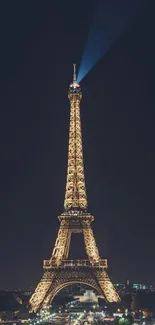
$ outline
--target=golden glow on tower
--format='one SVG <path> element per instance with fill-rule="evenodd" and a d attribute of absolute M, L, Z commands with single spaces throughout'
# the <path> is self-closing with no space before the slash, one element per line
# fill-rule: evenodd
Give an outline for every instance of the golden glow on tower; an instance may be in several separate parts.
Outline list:
<path fill-rule="evenodd" d="M 107 302 L 119 302 L 120 299 L 107 273 L 107 260 L 101 258 L 96 243 L 91 224 L 94 218 L 91 214 L 87 212 L 87 201 L 84 174 L 82 143 L 80 113 L 80 102 L 82 95 L 80 87 L 76 80 L 76 68 L 74 64 L 73 83 L 69 86 L 70 114 L 69 147 L 68 152 L 68 161 L 67 180 L 64 205 L 65 211 L 59 216 L 60 226 L 53 251 L 50 259 L 44 261 L 43 267 L 44 269 L 44 273 L 42 278 L 36 288 L 29 302 L 31 311 L 35 312 L 39 309 L 49 306 L 51 302 L 59 291 L 66 286 L 76 283 L 85 284 L 90 286 L 98 291 L 104 297 Z M 71 236 L 76 233 L 83 233 L 87 260 L 68 260 Z"/>
<path fill-rule="evenodd" d="M 84 171 L 83 155 L 82 140 L 81 123 L 80 116 L 80 102 L 82 97 L 82 93 L 79 85 L 76 81 L 76 65 L 74 65 L 73 83 L 70 85 L 68 95 L 70 102 L 70 121 L 69 136 L 68 159 L 67 179 L 65 197 L 64 206 L 65 210 L 79 209 L 86 210 L 87 208 L 87 201 Z"/>

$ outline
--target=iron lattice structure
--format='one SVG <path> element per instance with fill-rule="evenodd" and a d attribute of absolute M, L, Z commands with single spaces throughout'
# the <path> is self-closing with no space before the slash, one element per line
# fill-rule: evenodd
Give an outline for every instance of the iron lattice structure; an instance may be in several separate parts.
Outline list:
<path fill-rule="evenodd" d="M 94 218 L 91 214 L 87 212 L 87 201 L 84 171 L 81 128 L 80 113 L 80 103 L 82 96 L 81 90 L 79 85 L 76 80 L 75 64 L 74 69 L 73 82 L 70 86 L 68 95 L 70 102 L 70 120 L 69 139 L 68 160 L 67 179 L 64 206 L 64 212 L 59 216 L 60 226 L 51 258 L 43 263 L 44 272 L 43 276 L 30 300 L 30 309 L 35 312 L 40 308 L 48 306 L 59 291 L 66 286 L 75 283 L 86 284 L 96 289 L 104 297 L 107 302 L 119 302 L 120 299 L 107 273 L 107 260 L 101 259 L 96 244 L 91 224 Z M 88 260 L 69 260 L 68 258 L 71 236 L 74 233 L 79 233 L 83 233 L 86 252 L 88 257 Z"/>
<path fill-rule="evenodd" d="M 80 116 L 80 103 L 82 96 L 81 90 L 79 85 L 74 82 L 70 87 L 68 96 L 70 101 L 70 122 L 69 137 L 68 160 L 68 164 L 67 177 L 65 197 L 64 206 L 65 210 L 73 209 L 74 208 L 86 210 L 87 208 L 87 201 L 84 171 L 83 157 L 82 142 L 81 123 Z"/>

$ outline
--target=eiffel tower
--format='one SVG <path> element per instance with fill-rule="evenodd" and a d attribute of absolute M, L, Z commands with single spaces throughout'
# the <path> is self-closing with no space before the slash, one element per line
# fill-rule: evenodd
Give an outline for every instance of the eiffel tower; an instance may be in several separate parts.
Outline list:
<path fill-rule="evenodd" d="M 44 273 L 42 278 L 36 288 L 30 300 L 30 310 L 34 312 L 43 307 L 49 306 L 57 293 L 66 286 L 77 283 L 88 285 L 95 289 L 104 297 L 107 302 L 119 302 L 120 299 L 107 273 L 107 259 L 101 259 L 96 244 L 91 224 L 94 218 L 91 214 L 87 212 L 87 199 L 85 182 L 83 156 L 82 143 L 81 123 L 80 116 L 80 102 L 82 97 L 82 93 L 79 85 L 76 80 L 76 65 L 74 65 L 73 81 L 69 88 L 68 96 L 70 103 L 70 120 L 69 137 L 68 160 L 67 178 L 64 205 L 64 211 L 58 218 L 60 222 L 60 226 L 51 258 L 43 261 L 43 265 Z M 84 260 L 69 260 L 68 258 L 71 236 L 73 233 L 83 233 L 86 252 L 88 259 Z"/>

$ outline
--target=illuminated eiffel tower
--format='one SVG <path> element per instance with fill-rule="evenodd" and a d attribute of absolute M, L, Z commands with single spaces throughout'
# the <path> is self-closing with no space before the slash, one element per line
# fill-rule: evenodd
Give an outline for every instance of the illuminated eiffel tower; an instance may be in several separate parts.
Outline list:
<path fill-rule="evenodd" d="M 64 206 L 64 211 L 58 218 L 60 222 L 60 226 L 54 248 L 50 259 L 43 262 L 44 274 L 30 300 L 30 309 L 35 312 L 40 308 L 49 306 L 57 293 L 66 286 L 76 283 L 86 284 L 97 290 L 104 297 L 107 302 L 119 302 L 120 299 L 107 273 L 107 260 L 101 259 L 96 244 L 91 225 L 94 218 L 91 214 L 87 212 L 87 199 L 84 172 L 81 125 L 80 114 L 80 103 L 82 96 L 80 86 L 76 80 L 76 66 L 74 65 L 73 83 L 70 85 L 68 95 L 70 102 L 70 121 L 69 138 L 68 161 L 67 179 Z M 71 236 L 73 233 L 83 233 L 86 252 L 88 259 L 86 260 L 69 260 L 68 258 Z"/>

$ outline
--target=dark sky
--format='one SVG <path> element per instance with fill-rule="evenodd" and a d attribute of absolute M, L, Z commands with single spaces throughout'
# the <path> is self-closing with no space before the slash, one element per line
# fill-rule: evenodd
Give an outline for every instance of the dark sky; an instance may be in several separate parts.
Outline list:
<path fill-rule="evenodd" d="M 69 103 L 67 97 L 68 85 L 72 78 L 72 63 L 76 61 L 79 65 L 87 37 L 94 8 L 93 1 L 78 0 L 75 7 L 75 1 L 17 1 L 0 1 L 0 77 L 1 139 L 0 212 L 1 220 L 0 243 L 0 288 L 14 288 L 34 286 L 40 279 L 42 272 L 42 260 L 50 257 L 55 241 L 59 223 L 57 217 L 63 210 L 63 205 L 66 176 L 69 114 Z M 86 182 L 89 206 L 89 211 L 95 216 L 94 231 L 101 256 L 109 259 L 109 273 L 113 281 L 123 281 L 127 278 L 134 282 L 146 282 L 155 284 L 155 260 L 154 256 L 155 238 L 155 207 L 154 203 L 155 191 L 155 130 L 154 126 L 155 114 L 155 19 L 155 1 L 147 0 L 146 8 L 137 17 L 135 22 L 111 48 L 81 83 L 83 98 L 81 105 Z"/>

